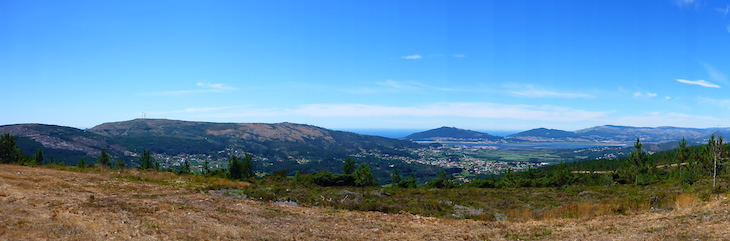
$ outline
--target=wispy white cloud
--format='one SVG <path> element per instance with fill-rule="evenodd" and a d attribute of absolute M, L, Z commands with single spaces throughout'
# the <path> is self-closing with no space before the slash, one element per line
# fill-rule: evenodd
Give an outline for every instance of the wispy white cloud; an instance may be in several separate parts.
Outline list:
<path fill-rule="evenodd" d="M 715 126 L 722 120 L 718 118 L 710 116 L 699 116 L 673 112 L 647 112 L 639 115 L 625 116 L 610 120 L 605 120 L 606 122 L 618 125 L 635 126 L 669 126 L 686 127 Z"/>
<path fill-rule="evenodd" d="M 429 58 L 442 58 L 447 57 L 460 58 L 464 58 L 467 56 L 464 54 L 430 54 L 426 56 Z M 425 58 L 425 57 L 419 54 L 413 54 L 415 55 L 402 56 L 399 58 L 411 60 L 416 60 L 420 59 Z"/>
<path fill-rule="evenodd" d="M 504 86 L 512 90 L 505 91 L 509 94 L 522 97 L 541 98 L 565 98 L 569 99 L 582 98 L 591 98 L 594 96 L 584 93 L 560 92 L 546 89 L 532 85 L 509 84 Z"/>
<path fill-rule="evenodd" d="M 218 83 L 212 84 L 208 82 L 198 82 L 196 85 L 199 87 L 204 88 L 209 90 L 222 91 L 230 90 L 234 90 L 236 89 L 232 87 L 221 83 Z"/>
<path fill-rule="evenodd" d="M 730 109 L 730 99 L 716 99 L 703 97 L 699 97 L 701 98 L 698 98 L 700 103 L 706 104 L 710 104 L 716 106 L 727 109 Z"/>
<path fill-rule="evenodd" d="M 421 89 L 423 85 L 423 84 L 416 82 L 401 82 L 390 80 L 384 80 L 386 81 L 377 82 L 377 86 L 378 85 L 394 89 L 415 90 Z"/>
<path fill-rule="evenodd" d="M 405 59 L 414 60 L 421 59 L 422 57 L 421 55 L 417 54 L 408 56 L 403 56 L 400 58 Z"/>
<path fill-rule="evenodd" d="M 698 7 L 700 3 L 700 0 L 675 0 L 675 4 L 680 7 Z"/>
<path fill-rule="evenodd" d="M 375 82 L 374 86 L 355 88 L 342 90 L 345 92 L 356 94 L 369 94 L 392 93 L 420 92 L 429 91 L 457 91 L 452 88 L 441 87 L 428 85 L 420 82 L 414 81 L 402 81 L 387 80 L 383 81 Z"/>
<path fill-rule="evenodd" d="M 712 81 L 724 83 L 728 83 L 728 81 L 726 75 L 722 72 L 718 70 L 711 65 L 707 63 L 703 62 L 699 62 L 703 65 Z"/>
<path fill-rule="evenodd" d="M 720 86 L 709 82 L 704 80 L 699 80 L 693 81 L 681 79 L 677 79 L 675 80 L 681 83 L 693 85 L 697 85 L 710 88 L 720 88 Z"/>
<path fill-rule="evenodd" d="M 561 121 L 570 122 L 592 120 L 605 116 L 611 112 L 589 111 L 557 106 L 513 105 L 477 102 L 469 102 L 465 103 L 442 103 L 420 106 L 392 106 L 357 104 L 312 104 L 304 105 L 294 109 L 269 109 L 249 110 L 224 114 L 226 117 L 237 116 L 235 117 L 289 116 L 327 118 L 344 117 L 358 118 L 379 117 L 453 117 L 499 119 L 509 119 L 543 121 Z"/>
<path fill-rule="evenodd" d="M 227 110 L 237 108 L 234 106 L 227 106 L 223 107 L 209 107 L 189 108 L 177 110 L 163 111 L 153 111 L 143 112 L 146 114 L 150 116 L 157 116 L 162 117 L 166 115 L 175 114 L 192 114 L 199 113 L 214 112 L 223 110 Z"/>
<path fill-rule="evenodd" d="M 193 94 L 212 93 L 219 93 L 229 91 L 236 90 L 236 88 L 220 83 L 199 82 L 195 85 L 199 87 L 198 89 L 184 90 L 169 91 L 165 91 L 149 93 L 143 93 L 146 95 L 155 95 L 172 96 Z"/>
<path fill-rule="evenodd" d="M 730 5 L 726 5 L 726 7 L 724 8 L 714 8 L 715 10 L 723 15 L 723 19 L 727 15 L 729 10 L 730 10 Z"/>
<path fill-rule="evenodd" d="M 353 104 L 330 104 L 306 105 L 299 109 L 289 111 L 290 114 L 307 115 L 322 117 L 372 117 L 395 116 L 432 117 L 452 117 L 514 119 L 527 120 L 550 121 L 580 121 L 598 118 L 607 114 L 607 112 L 596 112 L 574 109 L 566 107 L 523 105 L 510 105 L 490 103 L 440 103 L 424 106 L 399 107 L 388 106 Z"/>
<path fill-rule="evenodd" d="M 640 97 L 645 97 L 652 98 L 658 96 L 658 94 L 657 93 L 645 92 L 638 91 L 633 93 L 633 97 L 639 98 Z"/>

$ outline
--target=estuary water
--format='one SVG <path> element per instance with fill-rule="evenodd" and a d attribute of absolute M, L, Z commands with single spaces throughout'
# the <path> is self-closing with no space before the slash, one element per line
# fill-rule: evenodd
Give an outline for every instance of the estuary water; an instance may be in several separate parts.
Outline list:
<path fill-rule="evenodd" d="M 633 143 L 566 143 L 562 142 L 554 143 L 547 142 L 525 143 L 499 143 L 495 144 L 474 142 L 438 142 L 438 143 L 448 145 L 482 146 L 494 146 L 504 150 L 507 149 L 581 149 L 599 147 L 624 147 L 631 146 Z M 343 131 L 351 132 L 366 135 L 378 136 L 399 139 L 414 133 L 425 131 L 420 129 L 340 129 Z M 480 132 L 502 137 L 519 132 L 520 131 L 496 130 L 480 130 Z M 437 142 L 420 142 L 418 143 L 427 144 L 435 143 Z"/>
<path fill-rule="evenodd" d="M 466 142 L 432 142 L 420 141 L 417 143 L 428 144 L 437 143 L 447 145 L 479 146 L 493 146 L 497 147 L 501 149 L 581 149 L 599 147 L 628 147 L 632 145 L 628 143 L 567 143 L 561 142 L 553 143 L 547 142 L 525 143 L 498 143 L 494 144 L 490 143 Z"/>

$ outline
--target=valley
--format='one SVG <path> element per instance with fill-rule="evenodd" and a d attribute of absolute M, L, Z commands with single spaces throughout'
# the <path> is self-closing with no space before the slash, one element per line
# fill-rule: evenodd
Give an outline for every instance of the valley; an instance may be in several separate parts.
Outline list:
<path fill-rule="evenodd" d="M 502 137 L 474 131 L 450 127 L 443 127 L 411 134 L 400 139 L 358 134 L 293 123 L 266 124 L 262 123 L 219 123 L 156 119 L 136 119 L 128 121 L 104 123 L 85 130 L 68 127 L 39 124 L 25 124 L 0 126 L 0 133 L 8 133 L 17 137 L 21 150 L 28 156 L 42 148 L 49 161 L 61 162 L 75 166 L 82 158 L 93 162 L 102 150 L 106 149 L 114 160 L 120 159 L 129 167 L 139 165 L 139 154 L 144 150 L 148 150 L 163 169 L 177 170 L 187 162 L 195 172 L 201 172 L 206 162 L 211 169 L 224 169 L 230 157 L 251 154 L 258 176 L 284 170 L 290 175 L 300 172 L 310 173 L 320 171 L 340 172 L 342 161 L 350 156 L 371 166 L 376 179 L 385 185 L 395 167 L 405 175 L 415 174 L 420 184 L 432 179 L 443 169 L 461 181 L 501 174 L 506 170 L 518 171 L 566 162 L 599 159 L 614 159 L 627 156 L 631 151 L 630 145 L 636 139 L 627 133 L 633 133 L 646 139 L 647 151 L 654 152 L 676 149 L 676 144 L 660 141 L 684 135 L 689 135 L 690 144 L 702 143 L 705 136 L 714 131 L 720 133 L 727 129 L 646 128 L 611 126 L 596 127 L 572 132 L 539 128 Z"/>

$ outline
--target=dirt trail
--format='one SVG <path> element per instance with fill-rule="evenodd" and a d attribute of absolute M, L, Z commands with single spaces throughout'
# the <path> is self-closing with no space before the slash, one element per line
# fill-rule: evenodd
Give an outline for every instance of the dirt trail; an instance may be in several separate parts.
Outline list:
<path fill-rule="evenodd" d="M 608 216 L 586 219 L 572 219 L 525 222 L 483 222 L 468 220 L 439 219 L 406 214 L 386 214 L 374 212 L 356 212 L 328 209 L 295 207 L 202 193 L 177 187 L 115 178 L 112 173 L 83 173 L 7 165 L 0 165 L 0 240 L 281 240 L 497 240 L 508 239 L 629 240 L 730 239 L 730 215 L 727 201 L 719 200 L 702 207 L 666 212 L 655 212 L 631 216 Z"/>

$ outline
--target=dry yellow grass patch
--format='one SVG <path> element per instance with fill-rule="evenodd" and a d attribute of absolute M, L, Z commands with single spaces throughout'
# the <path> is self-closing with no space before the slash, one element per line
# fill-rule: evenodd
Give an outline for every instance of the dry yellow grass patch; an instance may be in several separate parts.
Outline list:
<path fill-rule="evenodd" d="M 573 218 L 583 218 L 607 215 L 613 215 L 616 211 L 617 208 L 616 205 L 605 204 L 591 203 L 571 203 L 552 208 L 544 212 L 540 217 L 543 219 Z"/>
<path fill-rule="evenodd" d="M 679 194 L 676 198 L 675 205 L 675 207 L 680 210 L 683 209 L 693 208 L 697 207 L 700 203 L 701 201 L 698 196 L 699 195 L 695 194 L 681 193 L 683 194 Z"/>

